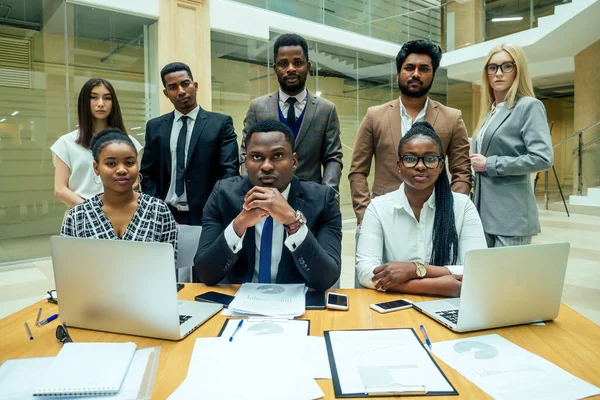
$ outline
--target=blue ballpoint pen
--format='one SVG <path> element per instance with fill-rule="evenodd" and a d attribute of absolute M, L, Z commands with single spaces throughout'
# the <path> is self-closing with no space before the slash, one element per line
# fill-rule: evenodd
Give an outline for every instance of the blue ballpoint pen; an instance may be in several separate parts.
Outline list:
<path fill-rule="evenodd" d="M 232 334 L 229 339 L 229 341 L 230 343 L 233 339 L 235 335 L 240 329 L 242 325 L 244 320 L 242 319 L 241 319 L 237 326 L 235 330 Z"/>
<path fill-rule="evenodd" d="M 427 345 L 428 345 L 429 349 L 432 350 L 432 345 L 423 325 L 420 325 L 420 330 L 421 330 Z"/>
<path fill-rule="evenodd" d="M 40 326 L 42 326 L 58 318 L 59 314 L 55 314 L 35 324 L 39 327 Z"/>

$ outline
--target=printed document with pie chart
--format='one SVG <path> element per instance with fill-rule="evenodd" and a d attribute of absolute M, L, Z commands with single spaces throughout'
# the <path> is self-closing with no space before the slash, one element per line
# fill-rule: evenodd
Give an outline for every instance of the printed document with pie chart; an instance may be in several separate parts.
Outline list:
<path fill-rule="evenodd" d="M 531 400 L 536 399 L 555 400 L 583 398 L 600 394 L 600 389 L 580 379 L 541 357 L 529 352 L 496 334 L 486 335 L 433 343 L 432 352 L 438 357 L 495 399 L 518 400 Z"/>
<path fill-rule="evenodd" d="M 248 314 L 268 316 L 287 317 L 296 317 L 304 314 L 305 310 L 305 296 L 306 288 L 304 284 L 274 284 L 252 283 L 244 283 L 236 294 L 234 299 L 229 306 L 229 310 L 239 314 Z"/>

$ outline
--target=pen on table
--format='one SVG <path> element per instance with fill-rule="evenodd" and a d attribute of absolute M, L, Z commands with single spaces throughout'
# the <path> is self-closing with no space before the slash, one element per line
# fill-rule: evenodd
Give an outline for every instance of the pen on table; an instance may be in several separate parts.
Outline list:
<path fill-rule="evenodd" d="M 59 315 L 60 314 L 55 314 L 35 324 L 39 327 L 44 325 L 56 319 Z"/>
<path fill-rule="evenodd" d="M 229 342 L 231 342 L 236 334 L 240 329 L 242 325 L 244 320 L 242 319 L 241 319 L 237 326 L 235 330 L 232 334 L 229 339 Z"/>
<path fill-rule="evenodd" d="M 39 309 L 36 320 L 36 326 L 40 326 L 38 325 L 39 323 L 42 311 L 42 308 L 39 308 Z"/>
<path fill-rule="evenodd" d="M 420 325 L 420 329 L 423 335 L 427 345 L 428 345 L 429 349 L 432 350 L 432 345 L 430 340 L 423 325 Z"/>
<path fill-rule="evenodd" d="M 24 324 L 26 331 L 27 335 L 28 333 L 29 339 L 29 340 L 33 340 L 34 339 L 32 335 L 31 331 L 26 321 Z"/>

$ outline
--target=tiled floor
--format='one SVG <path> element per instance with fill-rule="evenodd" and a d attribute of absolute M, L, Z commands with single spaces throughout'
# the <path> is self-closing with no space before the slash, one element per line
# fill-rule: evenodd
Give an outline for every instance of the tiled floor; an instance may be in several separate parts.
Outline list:
<path fill-rule="evenodd" d="M 567 241 L 571 243 L 571 250 L 562 301 L 593 321 L 600 325 L 600 247 L 598 243 L 600 236 L 600 217 L 574 214 L 569 219 L 564 212 L 541 210 L 540 214 L 542 233 L 534 238 L 534 243 L 544 243 L 560 241 Z M 12 264 L 0 264 L 0 319 L 41 299 L 48 290 L 55 289 L 51 261 L 47 258 Z M 341 287 L 354 287 L 355 221 L 345 219 L 343 227 Z M 47 244 L 34 240 L 35 246 L 47 246 Z"/>

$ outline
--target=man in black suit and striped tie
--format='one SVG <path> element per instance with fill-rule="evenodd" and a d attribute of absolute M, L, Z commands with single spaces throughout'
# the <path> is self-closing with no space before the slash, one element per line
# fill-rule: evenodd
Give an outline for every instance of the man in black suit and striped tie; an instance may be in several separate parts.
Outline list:
<path fill-rule="evenodd" d="M 205 111 L 197 104 L 196 95 L 198 84 L 194 80 L 189 67 L 185 63 L 176 62 L 166 65 L 161 71 L 161 77 L 164 87 L 163 92 L 175 107 L 174 111 L 148 121 L 146 127 L 146 137 L 140 172 L 142 176 L 141 186 L 143 192 L 161 199 L 167 203 L 175 219 L 179 224 L 192 225 L 202 225 L 202 215 L 205 204 L 216 182 L 220 179 L 239 175 L 239 160 L 236 137 L 231 116 Z"/>

